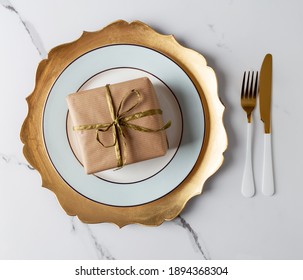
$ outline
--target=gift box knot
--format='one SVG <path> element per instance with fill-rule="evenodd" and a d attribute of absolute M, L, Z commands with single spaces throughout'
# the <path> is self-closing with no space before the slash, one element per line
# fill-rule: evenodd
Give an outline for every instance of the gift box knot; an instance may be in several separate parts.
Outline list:
<path fill-rule="evenodd" d="M 121 168 L 126 164 L 127 153 L 125 148 L 127 144 L 126 141 L 126 137 L 123 131 L 122 127 L 146 133 L 153 132 L 153 133 L 165 130 L 171 126 L 171 121 L 169 121 L 164 125 L 160 128 L 154 129 L 135 124 L 130 122 L 130 121 L 153 115 L 162 114 L 162 110 L 158 108 L 146 110 L 134 113 L 130 113 L 142 102 L 142 97 L 140 91 L 133 89 L 124 95 L 120 102 L 117 111 L 115 109 L 111 92 L 110 86 L 111 85 L 107 84 L 105 93 L 108 107 L 112 121 L 113 122 L 105 123 L 85 124 L 83 125 L 73 126 L 74 131 L 96 130 L 96 141 L 104 147 L 107 148 L 114 148 L 116 156 L 117 162 L 117 169 Z M 106 133 L 110 133 L 111 131 L 113 138 L 113 142 L 109 144 L 103 143 L 102 138 L 99 134 Z M 135 101 L 126 108 L 125 103 L 131 96 L 135 96 Z M 122 152 L 122 145 L 124 146 L 123 153 Z"/>

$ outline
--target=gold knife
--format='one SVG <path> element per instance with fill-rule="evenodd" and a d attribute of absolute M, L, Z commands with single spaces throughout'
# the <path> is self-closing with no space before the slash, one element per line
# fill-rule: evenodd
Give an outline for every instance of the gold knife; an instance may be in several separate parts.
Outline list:
<path fill-rule="evenodd" d="M 264 147 L 263 170 L 262 191 L 265 195 L 269 196 L 273 195 L 275 191 L 274 181 L 273 164 L 272 156 L 271 133 L 271 106 L 272 84 L 272 54 L 267 54 L 264 59 L 261 68 L 260 72 L 259 85 L 259 95 L 260 111 L 261 119 L 264 123 Z"/>

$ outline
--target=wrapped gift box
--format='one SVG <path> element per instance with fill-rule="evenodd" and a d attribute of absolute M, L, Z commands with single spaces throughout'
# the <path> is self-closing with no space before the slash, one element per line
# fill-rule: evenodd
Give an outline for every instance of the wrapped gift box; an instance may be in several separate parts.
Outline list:
<path fill-rule="evenodd" d="M 171 123 L 163 124 L 162 112 L 153 85 L 147 77 L 137 79 L 109 85 L 103 87 L 82 91 L 68 95 L 67 100 L 70 115 L 79 145 L 82 162 L 86 173 L 89 174 L 113 168 L 119 168 L 125 165 L 165 155 L 168 146 L 165 129 L 169 127 Z"/>

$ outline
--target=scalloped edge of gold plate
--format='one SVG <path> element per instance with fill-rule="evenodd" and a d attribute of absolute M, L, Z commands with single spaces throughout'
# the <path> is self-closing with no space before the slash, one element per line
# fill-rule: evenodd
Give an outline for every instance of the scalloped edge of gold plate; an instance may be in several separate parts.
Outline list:
<path fill-rule="evenodd" d="M 206 180 L 217 171 L 223 162 L 223 154 L 227 147 L 227 137 L 223 122 L 224 107 L 218 96 L 216 73 L 207 65 L 204 57 L 197 52 L 182 46 L 176 41 L 173 35 L 165 35 L 158 33 L 147 25 L 139 21 L 127 22 L 123 20 L 117 20 L 99 31 L 91 32 L 84 31 L 80 38 L 72 42 L 55 47 L 49 53 L 47 58 L 39 63 L 36 74 L 36 82 L 34 90 L 31 95 L 27 97 L 28 107 L 28 114 L 21 129 L 21 140 L 24 144 L 23 153 L 30 164 L 40 173 L 42 180 L 42 185 L 55 193 L 59 202 L 68 215 L 76 216 L 85 223 L 100 223 L 104 222 L 113 223 L 120 227 L 134 223 L 157 226 L 161 224 L 166 220 L 172 220 L 180 213 L 191 198 L 202 193 L 203 187 Z M 59 175 L 49 159 L 44 142 L 42 127 L 44 106 L 50 91 L 57 78 L 68 65 L 80 56 L 96 48 L 115 44 L 131 44 L 148 47 L 163 54 L 173 60 L 186 72 L 199 92 L 203 105 L 205 116 L 205 136 L 203 146 L 193 169 L 179 186 L 163 197 L 143 205 L 124 207 L 107 205 L 90 200 L 73 190 Z"/>

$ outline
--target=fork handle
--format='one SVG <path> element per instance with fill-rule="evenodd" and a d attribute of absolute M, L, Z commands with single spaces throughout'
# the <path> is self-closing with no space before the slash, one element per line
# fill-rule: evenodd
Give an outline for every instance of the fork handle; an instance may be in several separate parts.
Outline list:
<path fill-rule="evenodd" d="M 271 196 L 274 194 L 275 190 L 274 183 L 273 164 L 272 155 L 271 134 L 264 134 L 264 149 L 263 170 L 263 176 L 262 187 L 262 191 L 264 195 Z"/>
<path fill-rule="evenodd" d="M 255 192 L 255 188 L 253 172 L 252 159 L 252 125 L 251 123 L 247 123 L 247 138 L 246 153 L 246 157 L 242 182 L 242 188 L 241 190 L 244 197 L 250 197 L 254 196 Z"/>

